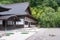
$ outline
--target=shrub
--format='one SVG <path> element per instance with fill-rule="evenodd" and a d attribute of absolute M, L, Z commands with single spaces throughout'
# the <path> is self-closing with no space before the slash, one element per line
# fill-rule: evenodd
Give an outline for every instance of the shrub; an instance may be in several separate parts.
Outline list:
<path fill-rule="evenodd" d="M 37 7 L 35 8 L 36 7 L 32 8 L 31 7 L 33 17 L 34 17 L 38 20 L 38 24 L 40 24 L 42 28 L 43 27 L 49 27 L 47 28 L 51 27 L 55 27 L 60 26 L 60 12 L 58 8 L 58 12 L 54 12 L 56 11 L 52 8 L 50 7 L 43 7 L 42 9 Z"/>

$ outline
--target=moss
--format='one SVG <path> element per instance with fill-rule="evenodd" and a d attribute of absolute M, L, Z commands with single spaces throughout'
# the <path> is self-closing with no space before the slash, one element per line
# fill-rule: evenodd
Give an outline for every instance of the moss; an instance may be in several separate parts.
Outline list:
<path fill-rule="evenodd" d="M 10 36 L 11 34 L 15 34 L 13 33 L 6 33 L 6 36 Z"/>
<path fill-rule="evenodd" d="M 20 34 L 28 34 L 28 32 L 23 32 Z"/>

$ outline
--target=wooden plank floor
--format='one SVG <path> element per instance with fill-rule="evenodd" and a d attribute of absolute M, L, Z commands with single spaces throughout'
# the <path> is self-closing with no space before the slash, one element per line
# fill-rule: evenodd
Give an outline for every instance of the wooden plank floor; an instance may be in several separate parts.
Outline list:
<path fill-rule="evenodd" d="M 49 28 L 51 29 L 46 28 L 44 29 L 39 31 L 30 37 L 25 40 L 60 40 L 60 28 Z"/>

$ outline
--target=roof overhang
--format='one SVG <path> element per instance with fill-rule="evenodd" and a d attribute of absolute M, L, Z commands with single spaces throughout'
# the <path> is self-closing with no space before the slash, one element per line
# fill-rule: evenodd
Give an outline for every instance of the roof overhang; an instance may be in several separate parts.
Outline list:
<path fill-rule="evenodd" d="M 10 8 L 1 7 L 0 5 L 0 12 L 2 12 L 10 10 Z"/>

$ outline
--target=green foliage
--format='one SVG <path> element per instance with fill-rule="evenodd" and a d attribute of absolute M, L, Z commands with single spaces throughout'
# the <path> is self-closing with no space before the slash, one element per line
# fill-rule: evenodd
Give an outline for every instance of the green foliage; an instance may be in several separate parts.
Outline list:
<path fill-rule="evenodd" d="M 10 4 L 14 2 L 10 0 L 9 1 L 7 0 L 0 0 L 0 4 Z"/>
<path fill-rule="evenodd" d="M 43 6 L 48 6 L 53 8 L 53 10 L 54 8 L 56 12 L 57 11 L 58 5 L 56 1 L 54 0 L 44 0 L 43 2 Z"/>
<path fill-rule="evenodd" d="M 40 17 L 41 22 L 42 20 L 41 24 L 43 24 L 43 27 L 55 27 L 54 19 L 55 20 L 54 18 L 55 16 L 54 10 L 52 8 L 48 7 L 49 8 L 45 8 L 44 13 L 43 12 L 41 16 Z M 53 23 L 54 23 L 54 24 L 53 25 Z"/>
<path fill-rule="evenodd" d="M 60 6 L 60 0 L 55 0 L 59 6 Z"/>
<path fill-rule="evenodd" d="M 33 14 L 32 14 L 38 21 L 38 22 L 41 26 L 42 27 L 56 27 L 60 26 L 60 15 L 59 17 L 60 13 L 59 14 L 60 11 L 59 11 L 60 9 L 58 9 L 59 12 L 55 12 L 55 10 L 53 8 L 49 7 L 44 7 L 43 9 L 36 7 L 38 8 L 33 7 L 35 8 L 31 8 Z"/>
<path fill-rule="evenodd" d="M 34 6 L 42 5 L 43 0 L 30 0 L 31 7 L 36 7 Z"/>

